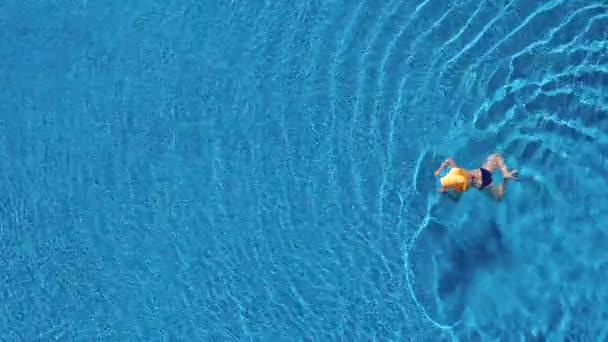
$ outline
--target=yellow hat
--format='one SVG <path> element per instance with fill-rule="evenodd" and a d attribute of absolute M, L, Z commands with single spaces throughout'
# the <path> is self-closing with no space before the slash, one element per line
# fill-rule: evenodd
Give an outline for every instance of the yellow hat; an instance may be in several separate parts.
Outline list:
<path fill-rule="evenodd" d="M 469 186 L 469 180 L 464 170 L 457 168 L 452 168 L 448 174 L 440 179 L 440 182 L 443 187 L 453 189 L 457 191 L 463 192 L 467 190 Z"/>

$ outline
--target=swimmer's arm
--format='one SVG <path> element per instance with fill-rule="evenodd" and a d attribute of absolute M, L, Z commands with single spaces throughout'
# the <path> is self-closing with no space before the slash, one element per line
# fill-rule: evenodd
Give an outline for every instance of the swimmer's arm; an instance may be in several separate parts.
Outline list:
<path fill-rule="evenodd" d="M 438 176 L 444 168 L 448 165 L 453 168 L 457 168 L 458 167 L 452 158 L 447 158 L 434 173 L 435 176 Z"/>

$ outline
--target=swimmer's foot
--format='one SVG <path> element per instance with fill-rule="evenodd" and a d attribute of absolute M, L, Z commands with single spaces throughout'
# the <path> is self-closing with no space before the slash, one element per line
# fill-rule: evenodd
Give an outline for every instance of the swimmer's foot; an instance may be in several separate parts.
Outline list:
<path fill-rule="evenodd" d="M 507 172 L 503 177 L 505 179 L 509 179 L 518 180 L 518 176 L 515 175 L 518 173 L 518 170 L 514 169 L 512 170 Z"/>

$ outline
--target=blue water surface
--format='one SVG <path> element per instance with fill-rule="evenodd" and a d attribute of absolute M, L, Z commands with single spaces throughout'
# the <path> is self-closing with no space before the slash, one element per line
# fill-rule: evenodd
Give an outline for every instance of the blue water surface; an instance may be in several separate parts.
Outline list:
<path fill-rule="evenodd" d="M 608 339 L 608 259 L 607 204 L 603 201 L 608 160 L 608 5 L 604 0 L 438 0 L 168 1 L 6 0 L 0 7 L 0 341 L 602 341 Z M 474 189 L 456 201 L 438 194 L 432 172 L 447 155 L 469 169 L 480 166 L 491 152 L 501 151 L 509 167 L 521 170 L 520 182 L 510 182 L 500 203 Z"/>

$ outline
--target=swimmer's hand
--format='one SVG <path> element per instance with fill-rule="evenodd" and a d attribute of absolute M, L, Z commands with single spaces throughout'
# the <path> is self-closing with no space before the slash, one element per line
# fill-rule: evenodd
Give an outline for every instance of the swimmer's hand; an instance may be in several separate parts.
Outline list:
<path fill-rule="evenodd" d="M 448 189 L 443 188 L 439 188 L 438 190 L 437 188 L 437 192 L 442 193 L 446 191 Z"/>
<path fill-rule="evenodd" d="M 519 173 L 517 172 L 519 171 L 515 169 L 510 171 L 509 171 L 502 177 L 505 179 L 510 179 L 517 180 L 518 178 L 515 174 Z"/>
<path fill-rule="evenodd" d="M 442 170 L 448 165 L 453 168 L 456 168 L 457 166 L 453 159 L 451 158 L 447 158 L 434 173 L 435 176 L 439 176 Z"/>

